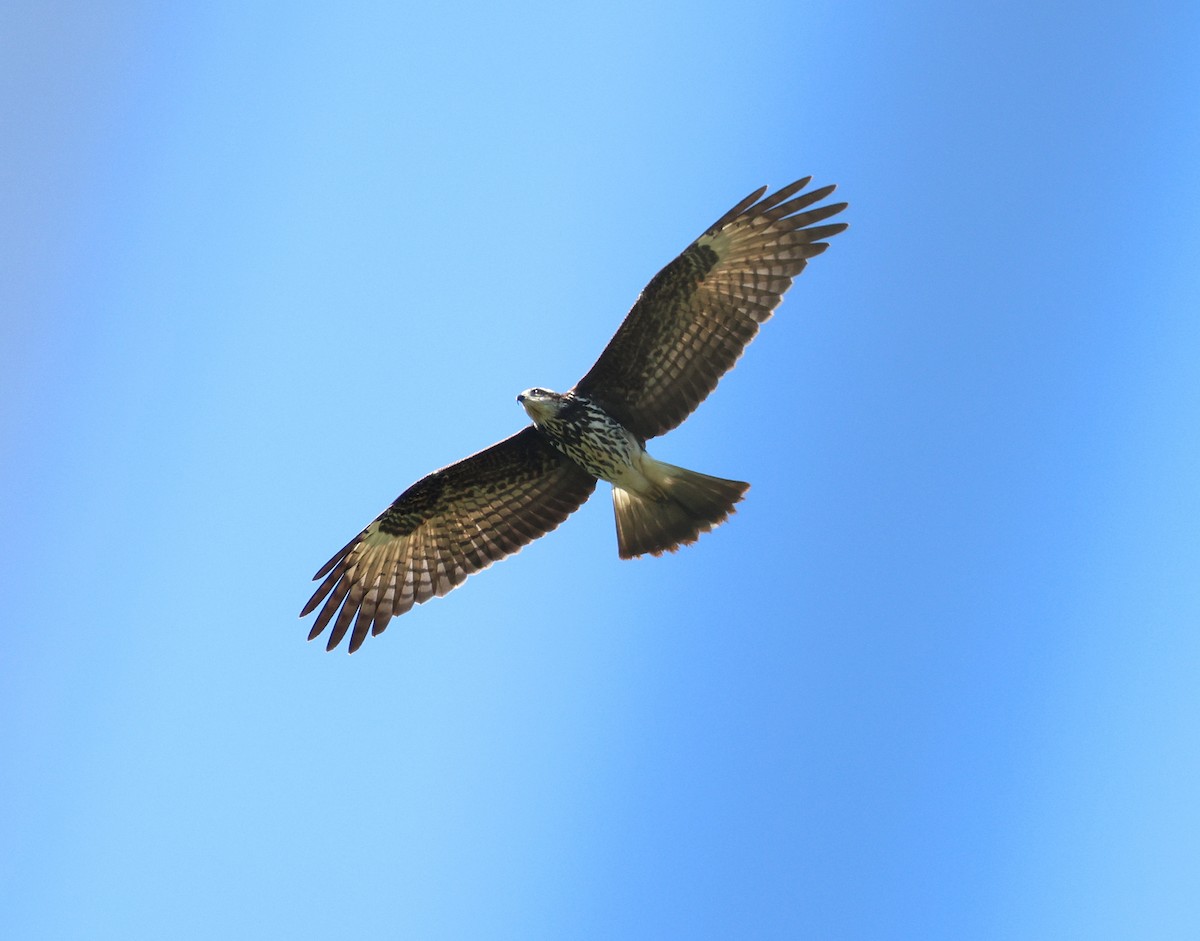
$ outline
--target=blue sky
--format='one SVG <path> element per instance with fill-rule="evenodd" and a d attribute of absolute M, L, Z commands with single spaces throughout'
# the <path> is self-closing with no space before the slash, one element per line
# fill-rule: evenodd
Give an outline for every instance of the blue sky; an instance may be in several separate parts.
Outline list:
<path fill-rule="evenodd" d="M 6 636 L 0 665 L 0 935 L 15 938 L 1192 938 L 1200 935 L 1200 578 L 1200 18 L 1193 4 L 855 3 L 445 5 L 421 12 L 387 4 L 17 4 L 0 38 L 0 448 L 0 585 Z M 557 532 L 394 623 L 353 657 L 324 653 L 297 618 L 316 568 L 415 479 L 522 427 L 515 393 L 534 384 L 566 389 L 588 368 L 647 279 L 751 189 L 808 175 L 839 184 L 852 228 L 806 271 L 738 367 L 691 420 L 652 449 L 660 459 L 754 484 L 732 522 L 671 558 L 619 562 L 606 487 Z"/>

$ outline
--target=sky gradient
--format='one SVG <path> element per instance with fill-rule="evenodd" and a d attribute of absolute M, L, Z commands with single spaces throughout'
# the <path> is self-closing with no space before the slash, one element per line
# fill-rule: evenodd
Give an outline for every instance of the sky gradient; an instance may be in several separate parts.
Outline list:
<path fill-rule="evenodd" d="M 0 659 L 0 936 L 7 938 L 498 938 L 1179 939 L 1200 937 L 1200 16 L 1195 5 L 750 3 L 444 5 L 424 12 L 380 4 L 35 4 L 17 1 L 0 36 L 0 521 L 5 645 Z M 838 184 L 851 228 L 809 266 L 740 363 L 690 421 L 652 446 L 659 459 L 753 484 L 732 521 L 670 558 L 618 561 L 607 484 L 558 531 L 395 622 L 352 657 L 304 642 L 310 575 L 411 482 L 523 426 L 515 393 L 533 385 L 565 390 L 588 369 L 648 278 L 751 189 L 808 175 Z"/>

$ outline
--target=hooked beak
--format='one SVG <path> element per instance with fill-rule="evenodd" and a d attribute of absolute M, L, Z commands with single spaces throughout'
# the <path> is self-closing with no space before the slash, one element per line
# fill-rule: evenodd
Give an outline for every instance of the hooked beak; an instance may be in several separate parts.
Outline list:
<path fill-rule="evenodd" d="M 555 410 L 552 403 L 522 393 L 516 397 L 529 417 L 536 422 L 544 420 L 552 416 Z"/>

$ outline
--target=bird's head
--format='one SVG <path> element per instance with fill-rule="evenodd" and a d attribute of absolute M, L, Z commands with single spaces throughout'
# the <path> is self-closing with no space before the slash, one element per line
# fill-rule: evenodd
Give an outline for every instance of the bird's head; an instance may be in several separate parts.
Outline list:
<path fill-rule="evenodd" d="M 524 391 L 517 396 L 517 401 L 521 403 L 528 415 L 535 423 L 555 418 L 566 399 L 564 395 L 544 389 L 535 387 Z"/>

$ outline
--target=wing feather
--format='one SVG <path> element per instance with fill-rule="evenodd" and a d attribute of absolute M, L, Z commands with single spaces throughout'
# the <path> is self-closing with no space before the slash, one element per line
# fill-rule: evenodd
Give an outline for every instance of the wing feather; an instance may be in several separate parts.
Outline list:
<path fill-rule="evenodd" d="M 846 229 L 845 223 L 818 224 L 844 210 L 845 202 L 811 208 L 834 192 L 833 184 L 802 193 L 812 178 L 803 178 L 766 197 L 764 186 L 738 203 L 651 280 L 594 366 L 574 388 L 602 404 L 611 414 L 646 440 L 678 426 L 712 391 L 723 374 L 732 367 L 809 260 L 828 248 L 824 240 Z"/>
<path fill-rule="evenodd" d="M 327 649 L 332 650 L 350 632 L 350 653 L 358 649 L 368 634 L 382 633 L 390 619 L 431 598 L 449 593 L 469 576 L 555 528 L 591 495 L 597 480 L 554 448 L 542 433 L 531 426 L 506 440 L 427 476 L 404 492 L 392 505 L 318 571 L 314 579 L 324 579 L 302 611 L 302 617 L 321 607 L 308 639 L 317 637 L 333 621 Z"/>

